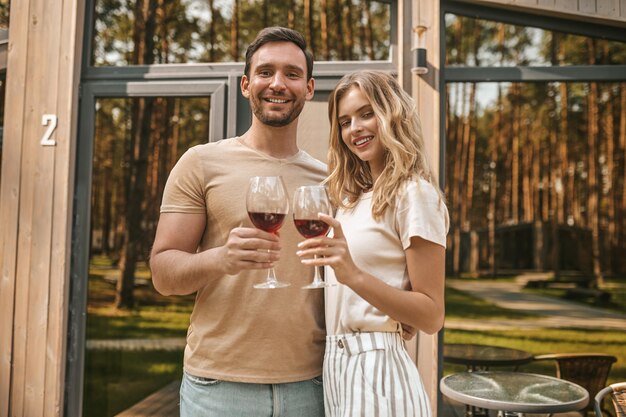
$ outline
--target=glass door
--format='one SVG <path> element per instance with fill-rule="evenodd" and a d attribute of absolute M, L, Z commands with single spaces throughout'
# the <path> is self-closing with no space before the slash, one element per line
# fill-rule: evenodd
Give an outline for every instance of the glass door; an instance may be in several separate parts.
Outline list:
<path fill-rule="evenodd" d="M 162 297 L 152 286 L 148 258 L 156 229 L 163 190 L 168 174 L 180 156 L 190 147 L 224 137 L 225 83 L 220 81 L 181 83 L 94 83 L 85 85 L 81 113 L 81 122 L 77 161 L 77 207 L 72 296 L 81 298 L 87 314 L 73 314 L 70 328 L 75 334 L 71 337 L 73 350 L 69 371 L 79 377 L 80 387 L 74 387 L 76 409 L 89 416 L 112 416 L 141 404 L 142 399 L 165 388 L 165 392 L 176 392 L 182 369 L 182 358 L 193 297 Z"/>

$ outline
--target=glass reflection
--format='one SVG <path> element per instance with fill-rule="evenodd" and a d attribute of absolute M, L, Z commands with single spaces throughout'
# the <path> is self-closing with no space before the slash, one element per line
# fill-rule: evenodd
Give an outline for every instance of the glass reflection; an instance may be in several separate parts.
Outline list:
<path fill-rule="evenodd" d="M 95 27 L 92 62 L 96 66 L 114 66 L 184 63 L 221 62 L 242 62 L 245 49 L 260 29 L 276 25 L 292 27 L 304 34 L 317 60 L 325 61 L 350 60 L 388 60 L 390 43 L 390 5 L 386 1 L 363 0 L 276 1 L 260 0 L 245 2 L 237 0 L 176 0 L 164 2 L 153 0 L 97 0 L 95 7 Z"/>
<path fill-rule="evenodd" d="M 446 66 L 490 66 L 494 67 L 517 66 L 552 66 L 575 65 L 624 65 L 626 61 L 626 44 L 622 43 L 557 32 L 525 26 L 521 26 L 461 16 L 445 14 L 446 30 Z"/>
<path fill-rule="evenodd" d="M 553 271 L 557 280 L 560 274 L 593 276 L 591 285 L 602 285 L 604 276 L 626 275 L 626 224 L 622 220 L 626 215 L 626 130 L 626 83 L 552 83 L 452 83 L 447 85 L 446 154 L 446 193 L 451 214 L 447 269 L 452 276 L 464 273 L 493 275 L 526 271 Z"/>
<path fill-rule="evenodd" d="M 97 100 L 91 212 L 91 233 L 84 399 L 84 416 L 110 416 L 128 408 L 148 395 L 180 377 L 182 370 L 182 356 L 193 297 L 162 297 L 153 289 L 147 264 L 148 256 L 154 237 L 162 194 L 167 175 L 181 154 L 192 145 L 208 141 L 211 98 L 151 98 L 114 98 Z"/>
<path fill-rule="evenodd" d="M 0 3 L 0 29 L 8 29 L 9 25 L 10 5 L 10 1 L 3 1 L 1 2 Z"/>

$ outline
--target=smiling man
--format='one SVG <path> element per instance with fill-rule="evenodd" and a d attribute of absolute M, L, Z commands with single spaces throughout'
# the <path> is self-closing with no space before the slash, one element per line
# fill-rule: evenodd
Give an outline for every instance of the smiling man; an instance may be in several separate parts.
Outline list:
<path fill-rule="evenodd" d="M 180 395 L 180 416 L 296 416 L 324 416 L 321 373 L 324 344 L 323 292 L 300 290 L 312 277 L 312 269 L 302 265 L 294 252 L 300 239 L 292 222 L 285 222 L 279 236 L 253 228 L 246 211 L 245 196 L 250 176 L 282 176 L 290 194 L 301 185 L 319 184 L 325 176 L 326 166 L 297 147 L 298 118 L 306 101 L 314 95 L 313 60 L 302 35 L 290 29 L 274 27 L 262 30 L 247 50 L 245 67 L 240 86 L 243 96 L 249 100 L 253 115 L 250 129 L 241 136 L 193 147 L 183 155 L 171 172 L 165 188 L 160 217 L 150 262 L 155 289 L 166 295 L 197 294 L 190 321 L 184 358 L 184 372 Z M 292 285 L 283 289 L 255 289 L 252 285 L 263 281 L 266 269 L 275 266 L 277 276 Z"/>

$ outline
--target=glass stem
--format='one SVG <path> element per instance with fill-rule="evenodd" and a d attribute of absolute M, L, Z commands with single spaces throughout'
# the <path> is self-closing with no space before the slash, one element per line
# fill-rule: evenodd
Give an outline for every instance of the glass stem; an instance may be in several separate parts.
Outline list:
<path fill-rule="evenodd" d="M 275 272 L 273 267 L 268 268 L 268 272 L 266 280 L 268 282 L 277 282 L 277 279 L 275 275 Z M 270 250 L 268 250 L 268 253 L 270 253 Z"/>
<path fill-rule="evenodd" d="M 314 266 L 314 273 L 313 284 L 319 284 L 323 282 L 320 275 L 319 268 L 318 266 Z M 318 256 L 314 255 L 314 259 L 317 259 L 317 257 Z"/>

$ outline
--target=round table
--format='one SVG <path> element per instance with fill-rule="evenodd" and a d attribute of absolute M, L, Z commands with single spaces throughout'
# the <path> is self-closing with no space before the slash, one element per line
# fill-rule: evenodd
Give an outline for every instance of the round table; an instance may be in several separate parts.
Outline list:
<path fill-rule="evenodd" d="M 494 410 L 498 410 L 500 415 L 506 412 L 547 414 L 580 410 L 586 406 L 589 400 L 589 395 L 587 391 L 578 385 L 565 380 L 543 375 L 517 372 L 486 372 L 465 372 L 449 375 L 443 378 L 440 383 L 441 392 L 449 398 L 464 404 Z"/>
<path fill-rule="evenodd" d="M 444 344 L 444 361 L 451 363 L 465 365 L 469 371 L 473 371 L 477 369 L 484 370 L 491 366 L 518 366 L 532 361 L 533 357 L 531 353 L 521 350 L 497 346 L 474 344 Z"/>

